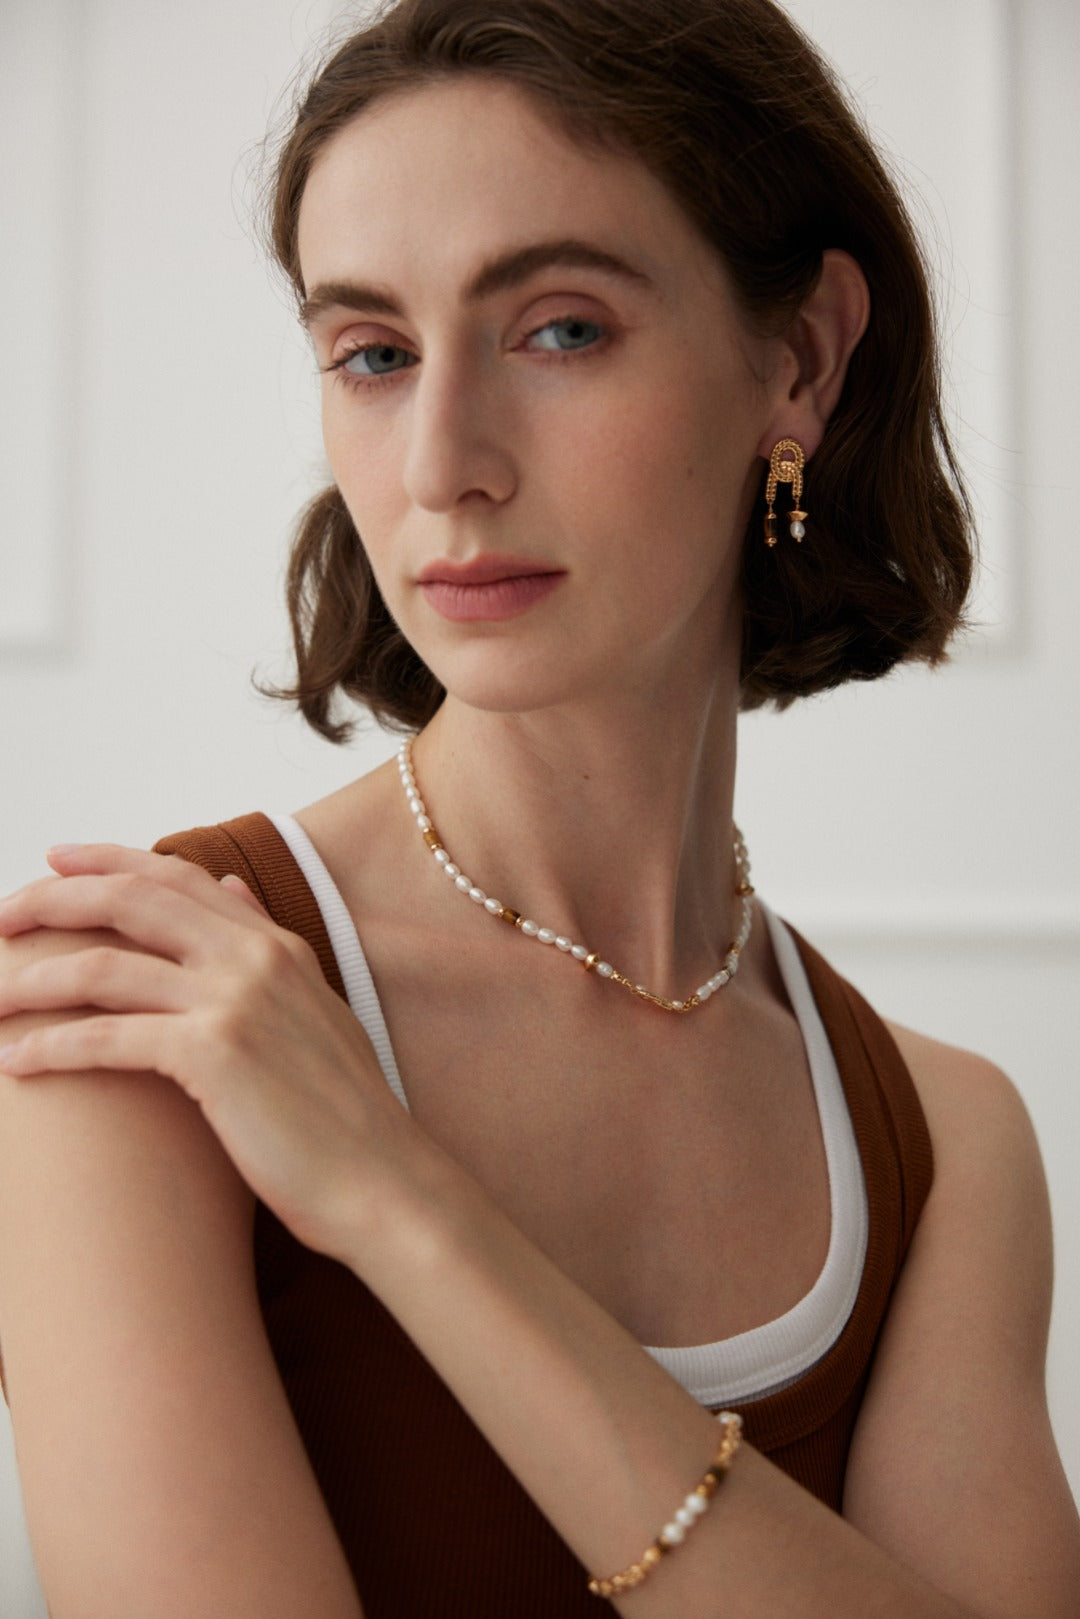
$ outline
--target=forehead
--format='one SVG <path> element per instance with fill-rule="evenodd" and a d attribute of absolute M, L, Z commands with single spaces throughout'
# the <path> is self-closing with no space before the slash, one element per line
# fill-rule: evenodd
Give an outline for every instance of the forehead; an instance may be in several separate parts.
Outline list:
<path fill-rule="evenodd" d="M 716 273 L 714 256 L 662 183 L 636 157 L 577 143 L 522 92 L 504 82 L 467 76 L 382 98 L 332 137 L 316 158 L 302 198 L 299 220 L 299 253 L 305 284 L 355 273 L 431 275 L 461 286 L 482 262 L 514 244 L 546 238 L 586 238 L 636 263 L 659 286 L 694 269 Z"/>

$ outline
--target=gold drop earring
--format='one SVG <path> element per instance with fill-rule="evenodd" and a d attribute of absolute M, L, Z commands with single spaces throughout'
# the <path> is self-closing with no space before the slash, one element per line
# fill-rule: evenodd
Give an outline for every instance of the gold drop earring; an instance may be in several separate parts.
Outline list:
<path fill-rule="evenodd" d="M 805 454 L 798 442 L 792 439 L 781 439 L 772 451 L 766 489 L 767 512 L 764 525 L 766 546 L 775 547 L 778 537 L 778 520 L 774 507 L 779 483 L 791 483 L 793 507 L 788 515 L 790 535 L 800 544 L 805 535 L 805 525 L 808 514 L 800 508 L 803 486 L 803 474 L 805 466 Z"/>

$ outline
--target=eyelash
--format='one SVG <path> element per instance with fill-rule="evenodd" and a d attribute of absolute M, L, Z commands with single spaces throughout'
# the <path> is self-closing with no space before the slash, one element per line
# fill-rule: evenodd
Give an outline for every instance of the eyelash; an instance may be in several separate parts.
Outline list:
<path fill-rule="evenodd" d="M 410 365 L 382 374 L 364 376 L 346 371 L 346 366 L 356 355 L 384 348 L 399 349 L 401 345 L 381 343 L 359 343 L 335 360 L 321 370 L 349 389 L 367 391 L 396 382 L 404 372 L 415 369 Z M 547 358 L 556 362 L 578 361 L 602 351 L 610 335 L 609 330 L 598 322 L 587 320 L 578 314 L 569 314 L 545 322 L 526 335 L 525 343 L 552 327 L 576 322 L 597 328 L 599 338 L 583 348 L 561 352 L 549 350 L 545 352 Z"/>

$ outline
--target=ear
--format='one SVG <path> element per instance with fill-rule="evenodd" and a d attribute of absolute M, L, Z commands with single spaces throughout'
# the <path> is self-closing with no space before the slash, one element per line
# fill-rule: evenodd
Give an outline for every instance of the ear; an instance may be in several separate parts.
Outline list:
<path fill-rule="evenodd" d="M 779 341 L 780 357 L 774 376 L 775 402 L 768 432 L 758 449 L 766 461 L 779 438 L 794 437 L 810 457 L 820 444 L 828 422 L 840 398 L 850 358 L 867 328 L 870 311 L 870 295 L 864 274 L 855 259 L 841 249 L 826 250 L 817 285 Z"/>

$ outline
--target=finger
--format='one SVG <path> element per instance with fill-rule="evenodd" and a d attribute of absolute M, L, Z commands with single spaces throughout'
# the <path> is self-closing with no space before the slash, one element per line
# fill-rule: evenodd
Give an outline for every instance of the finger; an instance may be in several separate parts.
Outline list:
<path fill-rule="evenodd" d="M 211 878 L 205 891 L 194 897 L 141 872 L 124 871 L 109 875 L 68 876 L 62 879 L 45 879 L 29 886 L 0 904 L 0 935 L 9 937 L 38 928 L 73 930 L 110 928 L 143 949 L 172 959 L 200 963 L 210 954 L 239 949 L 242 943 L 237 930 L 261 930 L 259 920 L 247 906 L 242 907 Z"/>
<path fill-rule="evenodd" d="M 175 858 L 121 844 L 99 842 L 92 843 L 52 845 L 46 852 L 46 860 L 55 871 L 70 874 L 97 872 L 162 868 Z"/>
<path fill-rule="evenodd" d="M 103 875 L 125 873 L 144 875 L 164 886 L 202 901 L 221 914 L 234 914 L 232 907 L 223 903 L 224 894 L 233 894 L 233 883 L 238 884 L 242 895 L 250 897 L 250 908 L 263 916 L 267 915 L 262 905 L 243 881 L 232 874 L 218 881 L 203 867 L 175 856 L 113 844 L 56 845 L 47 852 L 47 858 L 57 874 L 69 878 L 76 875 Z"/>
<path fill-rule="evenodd" d="M 170 1043 L 169 1026 L 174 1020 L 164 1015 L 107 1014 L 43 1026 L 30 1031 L 0 1051 L 0 1070 L 15 1077 L 29 1077 L 41 1074 L 95 1071 L 164 1072 L 169 1078 L 167 1051 Z"/>
<path fill-rule="evenodd" d="M 203 867 L 179 857 L 116 844 L 53 845 L 45 856 L 56 873 L 65 877 L 80 875 L 103 875 L 128 873 L 146 876 L 166 887 L 204 899 L 220 895 L 220 886 Z"/>
<path fill-rule="evenodd" d="M 8 975 L 0 983 L 0 1019 L 18 1012 L 68 1010 L 90 1007 L 119 1011 L 178 1011 L 190 1004 L 190 987 L 181 969 L 160 957 L 103 945 L 40 959 Z"/>
<path fill-rule="evenodd" d="M 51 876 L 39 879 L 0 899 L 0 936 L 24 930 L 19 921 L 24 912 L 34 907 L 37 891 L 44 886 L 57 883 L 58 877 Z"/>
<path fill-rule="evenodd" d="M 241 880 L 231 878 L 219 884 L 204 868 L 180 858 L 114 844 L 54 845 L 46 856 L 58 876 L 103 875 L 126 873 L 144 875 L 164 886 L 208 904 L 214 912 L 235 917 L 237 911 L 231 901 L 243 894 L 247 909 L 269 921 L 268 913 Z M 35 920 L 35 907 L 40 885 L 55 883 L 55 877 L 48 877 L 31 884 L 0 902 L 0 937 L 45 924 Z M 234 893 L 233 881 L 241 885 Z"/>
<path fill-rule="evenodd" d="M 257 913 L 263 916 L 268 916 L 266 909 L 258 898 L 251 890 L 243 880 L 234 874 L 226 874 L 220 881 L 220 886 L 243 902 Z"/>
<path fill-rule="evenodd" d="M 56 875 L 38 879 L 0 901 L 0 932 L 17 931 L 13 918 L 32 913 L 38 894 L 55 883 L 57 876 L 98 875 L 127 872 L 144 875 L 169 888 L 207 900 L 218 909 L 224 910 L 220 887 L 203 868 L 174 856 L 166 856 L 110 844 L 89 844 L 85 845 L 59 845 L 48 849 L 46 857 Z"/>

